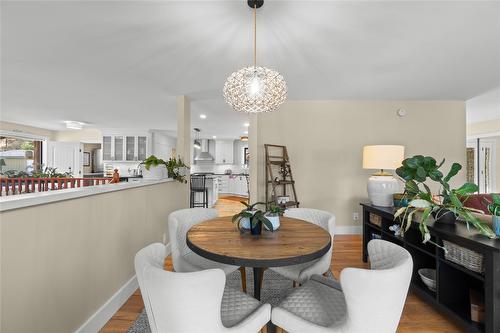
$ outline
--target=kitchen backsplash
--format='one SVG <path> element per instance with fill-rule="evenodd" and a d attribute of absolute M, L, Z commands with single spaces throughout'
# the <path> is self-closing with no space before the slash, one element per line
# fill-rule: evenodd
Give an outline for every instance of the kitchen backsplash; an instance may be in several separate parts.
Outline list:
<path fill-rule="evenodd" d="M 229 164 L 228 165 L 222 164 L 209 164 L 205 165 L 201 164 L 193 164 L 190 171 L 192 173 L 198 173 L 209 172 L 219 174 L 224 174 L 226 169 L 231 169 L 233 174 L 234 173 L 248 173 L 248 168 L 243 165 L 239 165 Z"/>

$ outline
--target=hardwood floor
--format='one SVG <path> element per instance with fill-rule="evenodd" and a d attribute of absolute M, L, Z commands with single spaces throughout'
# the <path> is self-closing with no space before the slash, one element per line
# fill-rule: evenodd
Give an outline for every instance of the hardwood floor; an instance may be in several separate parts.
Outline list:
<path fill-rule="evenodd" d="M 428 305 L 414 294 L 410 292 L 407 298 L 404 309 L 398 329 L 398 333 L 464 333 L 467 332 Z M 335 277 L 338 278 L 341 270 L 346 267 L 351 267 L 368 268 L 368 265 L 363 263 L 361 259 L 361 235 L 337 235 L 334 239 L 334 248 L 331 269 Z M 128 300 L 105 326 L 100 332 L 103 333 L 124 333 L 128 330 L 144 307 L 139 289 Z M 218 202 L 216 208 L 218 209 L 220 216 L 226 216 L 234 214 L 245 207 L 233 198 L 226 199 L 222 198 Z M 171 258 L 167 257 L 165 263 L 165 269 L 172 270 Z"/>

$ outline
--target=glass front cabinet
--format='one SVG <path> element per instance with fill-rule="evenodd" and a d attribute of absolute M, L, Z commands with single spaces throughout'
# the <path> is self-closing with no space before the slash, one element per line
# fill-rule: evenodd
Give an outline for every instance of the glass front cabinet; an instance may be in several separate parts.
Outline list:
<path fill-rule="evenodd" d="M 103 161 L 125 161 L 129 162 L 138 161 L 142 161 L 147 158 L 149 149 L 148 146 L 149 137 L 146 135 L 130 135 L 127 134 L 123 135 L 103 135 Z"/>

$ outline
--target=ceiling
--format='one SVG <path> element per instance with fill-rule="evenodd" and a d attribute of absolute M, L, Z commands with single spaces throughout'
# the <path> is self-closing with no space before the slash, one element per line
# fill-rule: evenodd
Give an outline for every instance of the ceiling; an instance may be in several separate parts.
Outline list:
<path fill-rule="evenodd" d="M 230 110 L 223 100 L 221 90 L 227 76 L 236 70 L 251 63 L 252 15 L 245 1 L 225 1 L 1 1 L 1 120 L 61 130 L 64 119 L 88 122 L 90 127 L 175 130 L 175 96 L 183 94 L 192 98 L 192 127 L 200 127 L 205 137 L 236 137 L 243 134 L 246 117 Z M 368 1 L 268 1 L 258 12 L 258 63 L 281 72 L 287 81 L 290 99 L 427 99 L 466 100 L 500 85 L 500 2 L 468 1 Z M 199 118 L 201 113 L 208 115 L 204 121 Z"/>

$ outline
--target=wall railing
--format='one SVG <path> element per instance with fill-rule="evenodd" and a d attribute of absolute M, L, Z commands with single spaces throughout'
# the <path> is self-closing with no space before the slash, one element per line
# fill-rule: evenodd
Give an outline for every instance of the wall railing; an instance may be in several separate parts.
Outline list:
<path fill-rule="evenodd" d="M 13 195 L 58 190 L 91 186 L 103 185 L 109 183 L 113 178 L 0 178 L 0 196 L 7 195 Z"/>

